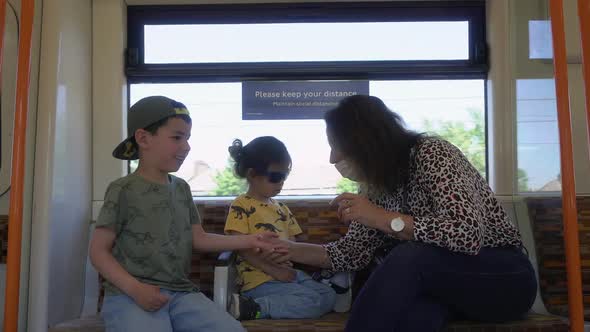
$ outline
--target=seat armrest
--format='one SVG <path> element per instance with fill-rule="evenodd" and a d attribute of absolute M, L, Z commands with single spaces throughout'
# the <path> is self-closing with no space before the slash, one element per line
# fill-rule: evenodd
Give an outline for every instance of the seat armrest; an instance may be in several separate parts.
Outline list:
<path fill-rule="evenodd" d="M 220 253 L 217 259 L 215 267 L 229 266 L 227 265 L 232 264 L 235 262 L 236 254 L 232 251 L 225 251 Z"/>
<path fill-rule="evenodd" d="M 214 287 L 213 292 L 214 302 L 226 311 L 227 311 L 229 304 L 229 300 L 232 294 L 236 292 L 236 282 L 237 272 L 235 264 L 236 258 L 236 253 L 231 251 L 227 251 L 221 253 L 218 257 L 214 271 Z"/>

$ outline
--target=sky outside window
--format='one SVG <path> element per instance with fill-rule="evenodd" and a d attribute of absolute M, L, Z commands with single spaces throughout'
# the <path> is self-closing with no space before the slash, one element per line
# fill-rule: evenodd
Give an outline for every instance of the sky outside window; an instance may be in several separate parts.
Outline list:
<path fill-rule="evenodd" d="M 145 25 L 145 63 L 210 63 L 255 62 L 324 61 L 370 61 L 393 60 L 465 60 L 469 58 L 469 23 L 465 21 L 457 22 L 380 22 L 358 23 L 304 23 L 238 24 L 166 25 Z"/>

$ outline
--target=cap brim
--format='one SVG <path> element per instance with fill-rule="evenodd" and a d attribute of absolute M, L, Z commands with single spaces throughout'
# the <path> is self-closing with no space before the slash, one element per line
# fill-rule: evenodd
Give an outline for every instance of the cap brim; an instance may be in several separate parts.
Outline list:
<path fill-rule="evenodd" d="M 132 137 L 129 137 L 118 145 L 112 152 L 113 157 L 118 159 L 125 160 L 135 160 L 139 158 L 139 154 L 138 152 L 137 145 L 132 141 Z"/>

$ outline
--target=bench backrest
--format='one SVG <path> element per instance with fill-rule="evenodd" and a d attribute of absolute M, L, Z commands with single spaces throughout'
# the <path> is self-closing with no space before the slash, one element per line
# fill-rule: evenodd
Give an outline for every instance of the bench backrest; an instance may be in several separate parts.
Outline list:
<path fill-rule="evenodd" d="M 527 199 L 528 212 L 533 231 L 536 252 L 538 259 L 539 282 L 541 290 L 541 295 L 547 309 L 551 313 L 567 317 L 568 310 L 567 278 L 565 260 L 565 252 L 562 217 L 563 218 L 561 197 L 536 197 Z M 590 321 L 590 197 L 577 196 L 578 223 L 581 253 L 583 290 L 585 313 L 585 319 Z"/>
<path fill-rule="evenodd" d="M 561 198 L 557 197 L 526 198 L 529 220 L 514 220 L 517 224 L 525 222 L 531 225 L 538 270 L 541 295 L 544 304 L 549 312 L 567 317 L 567 278 L 566 274 L 562 224 Z M 303 230 L 302 241 L 320 244 L 336 240 L 346 233 L 347 227 L 338 221 L 335 209 L 329 207 L 327 201 L 293 201 L 287 203 Z M 586 308 L 590 308 L 590 196 L 577 198 L 582 260 L 584 289 L 584 303 Z M 214 269 L 218 254 L 195 252 L 192 259 L 190 278 L 197 284 L 206 296 L 213 298 Z M 197 205 L 203 220 L 205 231 L 222 234 L 229 208 L 229 202 L 224 204 L 210 205 Z M 503 202 L 504 206 L 514 219 L 517 219 L 510 207 L 514 203 L 508 202 Z M 586 313 L 586 319 L 590 321 L 590 309 Z M 99 310 L 102 297 L 102 286 L 99 298 Z M 363 275 L 357 274 L 358 278 Z"/>

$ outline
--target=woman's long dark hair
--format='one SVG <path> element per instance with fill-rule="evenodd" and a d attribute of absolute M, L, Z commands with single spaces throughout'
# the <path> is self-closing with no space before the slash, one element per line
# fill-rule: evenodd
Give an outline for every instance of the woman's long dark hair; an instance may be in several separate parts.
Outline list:
<path fill-rule="evenodd" d="M 359 172 L 369 185 L 391 192 L 405 184 L 409 173 L 411 149 L 423 135 L 410 130 L 406 129 L 402 118 L 388 108 L 378 97 L 362 95 L 355 95 L 343 99 L 337 107 L 325 113 L 324 118 L 326 122 L 328 132 L 331 136 L 337 148 L 352 162 L 359 168 Z"/>

